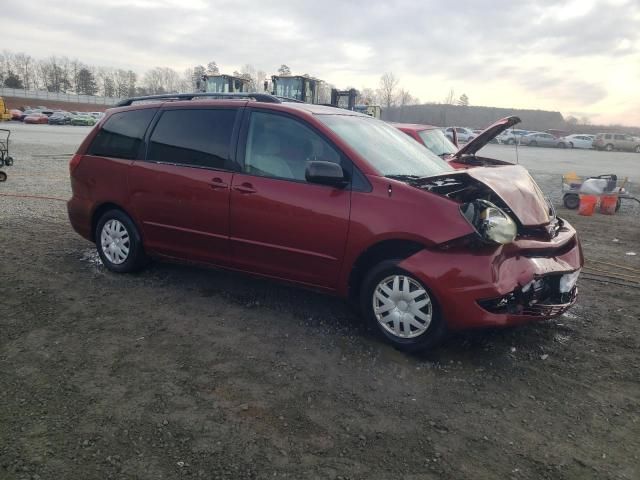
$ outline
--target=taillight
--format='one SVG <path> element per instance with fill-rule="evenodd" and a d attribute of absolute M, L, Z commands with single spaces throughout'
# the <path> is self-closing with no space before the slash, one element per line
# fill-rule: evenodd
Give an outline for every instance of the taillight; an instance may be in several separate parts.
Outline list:
<path fill-rule="evenodd" d="M 73 174 L 73 173 L 80 163 L 81 159 L 82 159 L 82 155 L 78 154 L 74 154 L 71 159 L 69 165 L 69 169 L 71 174 Z"/>

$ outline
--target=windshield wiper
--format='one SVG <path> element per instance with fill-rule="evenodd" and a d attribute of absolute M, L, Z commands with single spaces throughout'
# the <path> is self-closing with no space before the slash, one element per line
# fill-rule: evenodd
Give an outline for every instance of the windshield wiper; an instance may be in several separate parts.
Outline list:
<path fill-rule="evenodd" d="M 424 177 L 416 175 L 400 174 L 392 174 L 390 175 L 385 175 L 386 179 L 387 178 L 395 179 L 401 181 L 406 181 L 419 180 L 423 178 L 425 178 Z"/>

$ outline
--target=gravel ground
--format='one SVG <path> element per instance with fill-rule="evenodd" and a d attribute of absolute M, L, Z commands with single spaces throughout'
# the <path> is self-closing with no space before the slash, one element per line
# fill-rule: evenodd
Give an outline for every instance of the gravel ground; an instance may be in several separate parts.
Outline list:
<path fill-rule="evenodd" d="M 9 181 L 0 185 L 0 277 L 3 286 L 0 304 L 0 479 L 169 479 L 178 478 L 457 479 L 499 478 L 530 479 L 640 478 L 640 344 L 637 333 L 640 305 L 637 288 L 581 278 L 579 304 L 561 318 L 520 328 L 459 334 L 431 353 L 413 357 L 398 352 L 375 339 L 340 300 L 288 286 L 221 271 L 157 263 L 138 275 L 112 275 L 101 266 L 92 246 L 70 230 L 63 201 L 69 196 L 67 160 L 89 129 L 68 127 L 16 126 L 13 147 L 16 165 L 7 169 Z M 559 207 L 558 211 L 578 228 L 589 265 L 605 262 L 640 271 L 640 256 L 626 256 L 630 250 L 640 254 L 639 207 L 627 202 L 617 216 L 580 217 Z M 543 189 L 559 204 L 558 174 L 537 171 L 543 161 L 562 169 L 562 151 L 531 148 L 545 158 L 530 167 Z M 628 167 L 628 155 L 591 152 L 607 168 L 607 173 Z M 6 194 L 47 196 L 51 199 L 15 197 Z"/>

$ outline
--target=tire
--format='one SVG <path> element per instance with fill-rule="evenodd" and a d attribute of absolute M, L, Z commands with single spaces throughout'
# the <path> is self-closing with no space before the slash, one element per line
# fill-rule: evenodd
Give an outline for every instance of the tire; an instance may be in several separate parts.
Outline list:
<path fill-rule="evenodd" d="M 4 160 L 4 164 L 7 166 L 12 166 L 14 164 L 14 160 L 13 157 L 9 156 Z"/>
<path fill-rule="evenodd" d="M 571 209 L 576 209 L 579 207 L 580 199 L 579 201 L 579 196 L 576 194 L 565 194 L 563 198 L 563 203 L 566 208 Z"/>
<path fill-rule="evenodd" d="M 614 148 L 612 144 L 608 144 L 605 146 L 605 150 L 608 152 L 614 151 L 613 150 Z"/>
<path fill-rule="evenodd" d="M 562 149 L 566 149 L 567 147 L 567 145 L 563 142 L 561 142 L 557 144 L 557 147 Z"/>
<path fill-rule="evenodd" d="M 114 209 L 106 212 L 102 215 L 97 223 L 95 235 L 96 248 L 103 263 L 109 270 L 119 273 L 130 273 L 141 269 L 148 261 L 142 245 L 141 237 L 137 228 L 129 216 L 121 210 Z"/>
<path fill-rule="evenodd" d="M 508 139 L 506 143 L 509 145 L 514 145 L 516 143 L 514 139 L 510 138 L 511 139 Z"/>
<path fill-rule="evenodd" d="M 637 146 L 636 146 L 634 150 L 636 154 L 637 153 L 640 153 L 640 145 L 639 145 Z"/>
<path fill-rule="evenodd" d="M 537 141 L 533 140 L 535 141 L 528 142 L 530 143 L 528 145 L 531 147 L 537 147 Z"/>
<path fill-rule="evenodd" d="M 410 273 L 398 267 L 399 260 L 386 260 L 373 267 L 366 276 L 361 286 L 360 297 L 361 310 L 370 327 L 396 348 L 406 352 L 414 352 L 427 350 L 439 344 L 445 336 L 446 326 L 434 296 L 424 284 Z M 387 290 L 393 290 L 394 286 L 398 287 L 399 293 L 406 296 L 404 288 L 408 288 L 409 292 L 415 295 L 420 290 L 424 292 L 411 299 L 407 296 L 397 302 L 392 300 L 392 295 L 388 295 L 380 288 L 383 284 Z M 391 322 L 389 308 L 385 312 L 385 307 L 389 307 L 397 312 L 404 312 L 397 322 Z M 410 325 L 402 320 L 410 315 L 414 323 Z M 375 308 L 376 303 L 384 310 L 376 315 Z M 393 333 L 394 327 L 399 329 L 400 335 Z M 420 312 L 414 316 L 412 312 Z M 384 299 L 391 300 L 388 304 Z M 417 323 L 421 328 L 416 328 Z"/>

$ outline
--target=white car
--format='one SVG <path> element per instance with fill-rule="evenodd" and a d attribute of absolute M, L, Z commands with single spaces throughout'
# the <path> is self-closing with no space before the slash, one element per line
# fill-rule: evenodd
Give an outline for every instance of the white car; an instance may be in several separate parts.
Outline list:
<path fill-rule="evenodd" d="M 526 130 L 516 129 L 510 129 L 506 130 L 496 137 L 499 143 L 503 144 L 512 145 L 518 143 L 519 145 L 522 136 L 527 134 L 531 132 Z"/>
<path fill-rule="evenodd" d="M 593 142 L 595 138 L 595 135 L 577 134 L 572 134 L 559 139 L 562 144 L 567 148 L 593 149 Z"/>
<path fill-rule="evenodd" d="M 453 130 L 455 129 L 457 136 L 458 142 L 466 143 L 476 137 L 476 134 L 471 129 L 463 127 L 449 127 L 444 130 L 445 135 L 452 141 L 453 139 Z"/>

